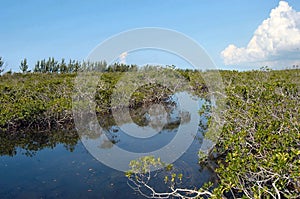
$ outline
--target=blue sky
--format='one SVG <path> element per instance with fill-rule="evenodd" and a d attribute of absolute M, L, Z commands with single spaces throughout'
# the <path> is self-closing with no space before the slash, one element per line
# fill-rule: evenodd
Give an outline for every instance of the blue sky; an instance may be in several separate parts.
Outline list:
<path fill-rule="evenodd" d="M 243 69 L 247 65 L 239 64 L 237 60 L 233 58 L 227 60 L 226 66 L 221 54 L 231 43 L 238 47 L 247 46 L 257 28 L 264 20 L 268 18 L 272 9 L 278 7 L 280 1 L 270 0 L 265 1 L 257 0 L 226 0 L 222 1 L 212 0 L 166 0 L 162 1 L 154 0 L 136 0 L 120 1 L 114 0 L 109 1 L 49 0 L 26 0 L 1 0 L 0 25 L 0 54 L 6 63 L 8 70 L 18 71 L 20 61 L 26 57 L 31 69 L 37 60 L 50 57 L 83 60 L 96 45 L 115 34 L 134 28 L 151 27 L 158 27 L 176 30 L 194 39 L 206 50 L 219 68 L 228 69 Z M 288 0 L 288 4 L 296 11 L 300 12 L 300 0 Z M 237 49 L 229 48 L 226 52 L 231 53 Z"/>

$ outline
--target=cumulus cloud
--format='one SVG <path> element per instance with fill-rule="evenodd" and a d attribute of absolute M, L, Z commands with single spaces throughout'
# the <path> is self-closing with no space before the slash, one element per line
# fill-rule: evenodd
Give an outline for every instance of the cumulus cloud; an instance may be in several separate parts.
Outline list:
<path fill-rule="evenodd" d="M 128 55 L 128 53 L 127 52 L 123 52 L 119 57 L 120 63 L 125 64 L 126 64 L 126 58 Z"/>
<path fill-rule="evenodd" d="M 222 51 L 221 55 L 226 65 L 243 65 L 247 64 L 252 65 L 263 65 L 276 66 L 284 64 L 286 66 L 292 64 L 300 64 L 300 12 L 295 11 L 286 1 L 280 1 L 278 7 L 272 10 L 269 17 L 265 20 L 262 23 L 256 30 L 248 45 L 240 48 L 232 44 Z"/>

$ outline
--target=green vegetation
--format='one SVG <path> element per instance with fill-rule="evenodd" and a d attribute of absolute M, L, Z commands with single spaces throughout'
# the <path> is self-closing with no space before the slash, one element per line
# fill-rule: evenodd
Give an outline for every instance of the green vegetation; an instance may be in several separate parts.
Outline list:
<path fill-rule="evenodd" d="M 300 190 L 300 132 L 299 134 L 300 124 L 299 116 L 300 112 L 300 70 L 286 70 L 284 71 L 262 71 L 238 73 L 236 72 L 229 72 L 222 74 L 226 82 L 227 104 L 228 108 L 224 114 L 225 123 L 223 129 L 221 137 L 215 150 L 218 154 L 223 156 L 219 161 L 219 168 L 216 170 L 220 179 L 219 186 L 215 191 L 219 198 L 225 191 L 237 196 L 242 195 L 252 198 L 278 198 L 282 197 L 289 198 L 299 198 Z"/>
<path fill-rule="evenodd" d="M 213 184 L 208 182 L 207 186 L 211 189 L 204 190 L 203 187 L 195 193 L 195 190 L 183 190 L 178 188 L 174 188 L 174 184 L 170 185 L 171 192 L 157 192 L 153 189 L 148 190 L 154 197 L 169 196 L 173 196 L 185 198 L 190 196 L 220 198 L 293 198 L 299 198 L 300 194 L 300 147 L 299 118 L 300 97 L 299 93 L 300 89 L 300 70 L 287 70 L 277 71 L 263 70 L 261 71 L 242 72 L 232 71 L 223 71 L 221 72 L 226 88 L 226 109 L 223 113 L 223 118 L 225 122 L 219 139 L 215 148 L 210 152 L 208 157 L 200 159 L 200 163 L 209 166 L 212 161 L 217 163 L 216 173 L 219 179 L 216 187 L 212 188 Z M 145 174 L 145 165 L 150 171 L 150 166 L 156 166 L 159 162 L 153 160 L 150 165 L 144 163 L 144 159 L 142 159 L 131 163 L 131 169 L 128 176 L 130 180 L 135 182 L 138 187 L 149 188 L 148 181 L 139 180 L 147 176 Z M 143 171 L 138 171 L 136 167 L 141 167 Z"/>
<path fill-rule="evenodd" d="M 210 191 L 199 190 L 203 195 L 217 198 L 226 197 L 265 198 L 300 198 L 300 135 L 299 131 L 300 83 L 300 69 L 273 71 L 264 69 L 259 71 L 238 72 L 234 71 L 220 71 L 225 85 L 226 97 L 226 109 L 223 113 L 222 118 L 225 122 L 216 146 L 210 153 L 208 157 L 201 159 L 200 164 L 208 164 L 212 161 L 217 164 L 216 172 L 219 178 L 217 186 L 208 190 Z M 67 64 L 64 59 L 60 62 L 51 58 L 37 62 L 32 74 L 28 72 L 27 61 L 23 59 L 20 69 L 25 73 L 7 73 L 0 76 L 0 126 L 1 142 L 13 142 L 15 138 L 8 139 L 7 135 L 12 135 L 17 132 L 27 132 L 35 129 L 42 134 L 51 129 L 74 129 L 72 114 L 72 95 L 74 91 L 74 81 L 77 73 L 84 68 L 101 72 L 101 82 L 97 89 L 95 97 L 97 114 L 101 115 L 110 113 L 112 108 L 117 108 L 111 106 L 111 96 L 123 73 L 139 70 L 135 65 L 130 66 L 119 64 L 108 66 L 105 62 L 93 63 L 80 63 L 72 60 Z M 147 84 L 135 91 L 131 97 L 129 105 L 132 108 L 140 107 L 154 102 L 165 101 L 173 92 L 160 84 Z M 209 72 L 202 72 L 187 70 L 176 70 L 189 84 L 195 94 L 200 95 L 209 92 L 201 77 Z M 38 151 L 39 146 L 26 145 L 20 133 L 17 146 L 25 148 L 34 148 Z M 167 182 L 180 180 L 181 174 L 172 175 L 168 177 Z M 143 159 L 144 163 L 156 163 L 161 161 L 151 159 Z M 8 148 L 6 154 L 13 154 L 15 145 L 14 147 Z M 62 139 L 67 134 L 62 134 L 58 142 L 67 143 Z M 134 171 L 127 175 L 132 177 L 136 172 L 137 168 L 133 167 Z M 4 63 L 0 57 L 0 74 Z M 53 141 L 41 146 L 53 146 Z M 27 139 L 33 139 L 30 135 Z M 135 162 L 132 166 L 139 164 Z"/>
<path fill-rule="evenodd" d="M 131 169 L 125 174 L 129 181 L 129 186 L 133 189 L 138 192 L 142 195 L 148 198 L 174 198 L 172 197 L 181 198 L 196 198 L 203 197 L 214 196 L 210 191 L 206 190 L 213 185 L 210 183 L 205 184 L 202 188 L 198 190 L 185 188 L 179 188 L 183 180 L 183 173 L 176 173 L 173 165 L 164 163 L 160 158 L 156 158 L 152 156 L 145 156 L 136 160 L 132 160 L 129 165 Z M 163 180 L 163 183 L 167 186 L 167 190 L 165 189 L 161 189 L 161 186 L 158 186 L 152 183 L 151 180 L 153 176 Z M 160 187 L 160 191 L 156 191 L 159 189 Z"/>
<path fill-rule="evenodd" d="M 0 97 L 0 107 L 1 111 L 0 120 L 0 127 L 1 131 L 18 131 L 21 129 L 37 129 L 44 130 L 51 127 L 63 127 L 63 125 L 70 121 L 72 112 L 71 97 L 72 92 L 74 75 L 48 74 L 5 74 L 0 77 L 0 88 L 1 92 Z"/>

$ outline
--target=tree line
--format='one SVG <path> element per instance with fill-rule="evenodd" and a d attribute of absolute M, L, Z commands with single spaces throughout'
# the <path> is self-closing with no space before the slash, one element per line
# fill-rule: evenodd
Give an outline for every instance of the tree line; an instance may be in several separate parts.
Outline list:
<path fill-rule="evenodd" d="M 88 71 L 111 72 L 119 72 L 136 71 L 138 67 L 137 65 L 131 64 L 131 65 L 120 63 L 115 63 L 108 65 L 106 61 L 100 61 L 96 62 L 84 61 L 81 62 L 77 60 L 72 60 L 71 58 L 68 62 L 63 58 L 59 61 L 54 58 L 54 57 L 50 57 L 46 60 L 47 59 L 38 60 L 35 64 L 32 70 L 29 70 L 29 66 L 26 58 L 23 59 L 20 63 L 19 68 L 20 72 L 25 73 L 59 73 L 63 74 L 70 73 L 75 73 L 83 71 Z M 4 62 L 1 56 L 0 58 L 0 76 L 4 71 Z M 12 71 L 8 71 L 9 74 Z"/>

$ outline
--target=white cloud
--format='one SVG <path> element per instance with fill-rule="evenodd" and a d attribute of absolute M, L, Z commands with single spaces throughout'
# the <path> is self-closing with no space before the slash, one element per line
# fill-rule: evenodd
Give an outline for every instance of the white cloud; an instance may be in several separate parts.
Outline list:
<path fill-rule="evenodd" d="M 252 38 L 246 47 L 239 48 L 232 44 L 222 51 L 221 55 L 226 65 L 244 65 L 263 66 L 261 65 L 277 66 L 281 65 L 288 66 L 295 64 L 300 64 L 300 12 L 296 11 L 284 1 L 280 1 L 278 7 L 272 10 L 268 19 L 264 20 L 260 26 L 256 30 Z"/>
<path fill-rule="evenodd" d="M 119 57 L 120 63 L 125 64 L 126 64 L 126 58 L 128 55 L 128 53 L 127 52 L 123 52 Z"/>

